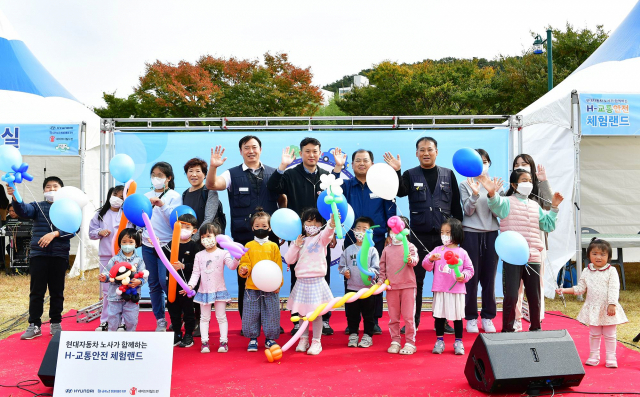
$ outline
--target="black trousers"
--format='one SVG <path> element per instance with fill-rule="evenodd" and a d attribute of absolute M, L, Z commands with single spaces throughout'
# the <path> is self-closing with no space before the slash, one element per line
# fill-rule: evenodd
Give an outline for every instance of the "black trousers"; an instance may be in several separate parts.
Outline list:
<path fill-rule="evenodd" d="M 30 286 L 29 317 L 28 322 L 41 327 L 41 317 L 43 313 L 44 298 L 48 288 L 50 297 L 50 304 L 49 315 L 51 323 L 60 323 L 62 315 L 64 300 L 64 291 L 66 272 L 69 265 L 69 257 L 42 256 L 30 257 Z"/>
<path fill-rule="evenodd" d="M 379 294 L 377 295 L 373 295 L 374 305 L 374 323 L 378 325 L 378 321 L 383 315 L 383 309 L 384 303 L 383 294 Z M 384 240 L 382 240 L 374 244 L 378 254 L 380 258 L 384 247 Z M 345 316 L 349 319 L 348 309 L 349 311 L 348 305 L 345 304 Z M 349 292 L 348 291 L 347 286 L 347 279 L 344 280 L 345 289 L 345 293 Z M 349 246 L 345 245 L 344 250 Z"/>
<path fill-rule="evenodd" d="M 444 331 L 446 320 L 445 318 L 439 318 L 435 317 L 435 328 L 437 337 L 444 337 Z M 462 320 L 453 320 L 454 328 L 454 335 L 456 339 L 462 339 L 463 333 L 463 325 Z"/>
<path fill-rule="evenodd" d="M 465 305 L 465 320 L 472 320 L 477 319 L 478 315 L 477 303 L 478 283 L 482 286 L 482 308 L 480 314 L 481 319 L 492 319 L 496 317 L 496 311 L 495 284 L 498 262 L 498 256 L 495 250 L 495 242 L 498 235 L 498 231 L 484 232 L 479 233 L 466 231 L 464 234 L 464 240 L 462 247 L 467 251 L 474 268 L 474 276 L 465 284 L 466 288 Z"/>
<path fill-rule="evenodd" d="M 540 264 L 528 264 L 524 266 L 518 266 L 503 262 L 503 288 L 504 292 L 502 332 L 514 332 L 514 325 L 520 280 L 522 280 L 525 288 L 525 293 L 529 307 L 530 325 L 530 331 L 536 331 L 541 329 L 540 314 L 541 303 L 540 288 Z"/>
<path fill-rule="evenodd" d="M 419 257 L 419 261 L 414 268 L 414 272 L 416 276 L 417 289 L 416 294 L 416 301 L 415 324 L 416 328 L 419 326 L 420 322 L 423 297 L 423 288 L 426 271 L 422 266 L 422 261 L 428 252 L 423 248 L 423 244 L 430 252 L 436 247 L 443 244 L 442 243 L 439 230 L 437 234 L 416 234 L 420 242 L 415 242 L 414 244 L 418 250 Z M 416 237 L 412 236 L 412 240 Z"/>
<path fill-rule="evenodd" d="M 327 264 L 327 272 L 325 276 L 325 280 L 330 287 L 331 254 L 331 250 L 327 247 L 327 254 L 326 258 Z M 291 291 L 294 288 L 297 278 L 295 275 L 295 264 L 290 264 L 291 282 Z M 323 321 L 329 321 L 332 313 L 331 310 L 322 316 Z M 292 316 L 300 314 L 298 313 L 292 313 Z M 308 313 L 302 313 L 303 316 Z"/>
<path fill-rule="evenodd" d="M 196 323 L 195 309 L 193 299 L 176 293 L 176 299 L 172 302 L 167 301 L 167 309 L 169 313 L 174 333 L 182 335 L 182 321 L 184 321 L 185 334 L 193 335 L 193 333 Z"/>
<path fill-rule="evenodd" d="M 347 316 L 348 326 L 351 333 L 358 333 L 359 331 L 360 319 L 362 318 L 364 325 L 364 334 L 371 336 L 373 336 L 374 328 L 374 320 L 375 302 L 372 295 L 365 299 L 359 299 L 351 303 L 346 303 L 344 308 L 348 307 Z M 347 292 L 358 292 L 351 290 L 347 290 Z"/>

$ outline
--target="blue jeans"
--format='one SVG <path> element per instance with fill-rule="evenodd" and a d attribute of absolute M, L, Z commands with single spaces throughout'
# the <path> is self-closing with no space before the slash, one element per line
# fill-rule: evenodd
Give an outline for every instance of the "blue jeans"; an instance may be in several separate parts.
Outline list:
<path fill-rule="evenodd" d="M 165 298 L 167 291 L 166 273 L 167 273 L 166 267 L 158 256 L 154 248 L 143 245 L 142 248 L 142 254 L 146 268 L 149 272 L 148 281 L 152 310 L 156 319 L 165 319 Z"/>

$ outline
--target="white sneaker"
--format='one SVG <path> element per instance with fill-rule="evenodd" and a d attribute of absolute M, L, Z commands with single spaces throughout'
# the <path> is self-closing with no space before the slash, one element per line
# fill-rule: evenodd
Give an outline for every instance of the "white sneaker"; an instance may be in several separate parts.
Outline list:
<path fill-rule="evenodd" d="M 477 319 L 473 319 L 471 320 L 467 320 L 466 329 L 467 332 L 470 333 L 479 333 L 477 321 Z"/>
<path fill-rule="evenodd" d="M 485 333 L 495 333 L 496 331 L 496 329 L 491 319 L 481 319 L 482 327 L 484 329 Z"/>
<path fill-rule="evenodd" d="M 309 342 L 308 337 L 301 337 L 298 344 L 296 348 L 296 352 L 306 352 L 309 348 Z"/>
<path fill-rule="evenodd" d="M 322 350 L 321 342 L 319 340 L 315 339 L 313 339 L 311 345 L 311 347 L 307 350 L 307 354 L 310 355 L 319 355 Z"/>
<path fill-rule="evenodd" d="M 514 323 L 514 332 L 521 332 L 522 330 L 522 321 L 520 320 L 515 320 Z"/>

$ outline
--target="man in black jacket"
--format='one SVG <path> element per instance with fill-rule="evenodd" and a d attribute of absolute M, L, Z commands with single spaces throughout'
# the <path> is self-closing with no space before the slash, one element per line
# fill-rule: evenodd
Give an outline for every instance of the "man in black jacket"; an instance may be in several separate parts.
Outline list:
<path fill-rule="evenodd" d="M 318 162 L 322 154 L 320 142 L 316 139 L 307 137 L 301 141 L 300 146 L 301 163 L 287 170 L 288 166 L 296 159 L 294 152 L 285 148 L 282 155 L 281 164 L 269 180 L 267 186 L 270 192 L 287 195 L 288 207 L 300 215 L 305 208 L 316 208 L 318 195 L 322 192 L 320 185 L 320 176 L 329 173 L 318 166 Z M 323 316 L 323 335 L 332 335 L 333 331 L 329 325 L 330 311 Z M 327 272 L 325 279 L 330 286 L 330 274 L 331 254 L 329 249 L 327 253 Z M 295 286 L 296 279 L 294 270 L 295 264 L 289 264 L 291 269 L 291 289 Z M 295 323 L 292 335 L 299 329 L 299 323 Z M 335 236 L 329 248 L 335 247 L 336 242 Z"/>

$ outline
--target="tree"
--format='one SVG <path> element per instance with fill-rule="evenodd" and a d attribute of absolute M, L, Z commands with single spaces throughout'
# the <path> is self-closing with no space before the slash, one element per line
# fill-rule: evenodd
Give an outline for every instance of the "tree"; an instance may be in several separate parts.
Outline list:
<path fill-rule="evenodd" d="M 245 60 L 217 58 L 207 55 L 202 57 L 194 64 L 182 60 L 176 65 L 159 61 L 146 65 L 145 74 L 140 77 L 140 83 L 129 98 L 118 98 L 113 94 L 103 94 L 107 107 L 95 109 L 96 113 L 102 117 L 187 117 L 254 116 L 296 116 L 313 115 L 318 109 L 322 101 L 322 95 L 319 88 L 311 84 L 312 76 L 310 68 L 302 69 L 290 63 L 287 54 L 272 55 L 266 52 L 263 65 L 256 60 Z"/>

